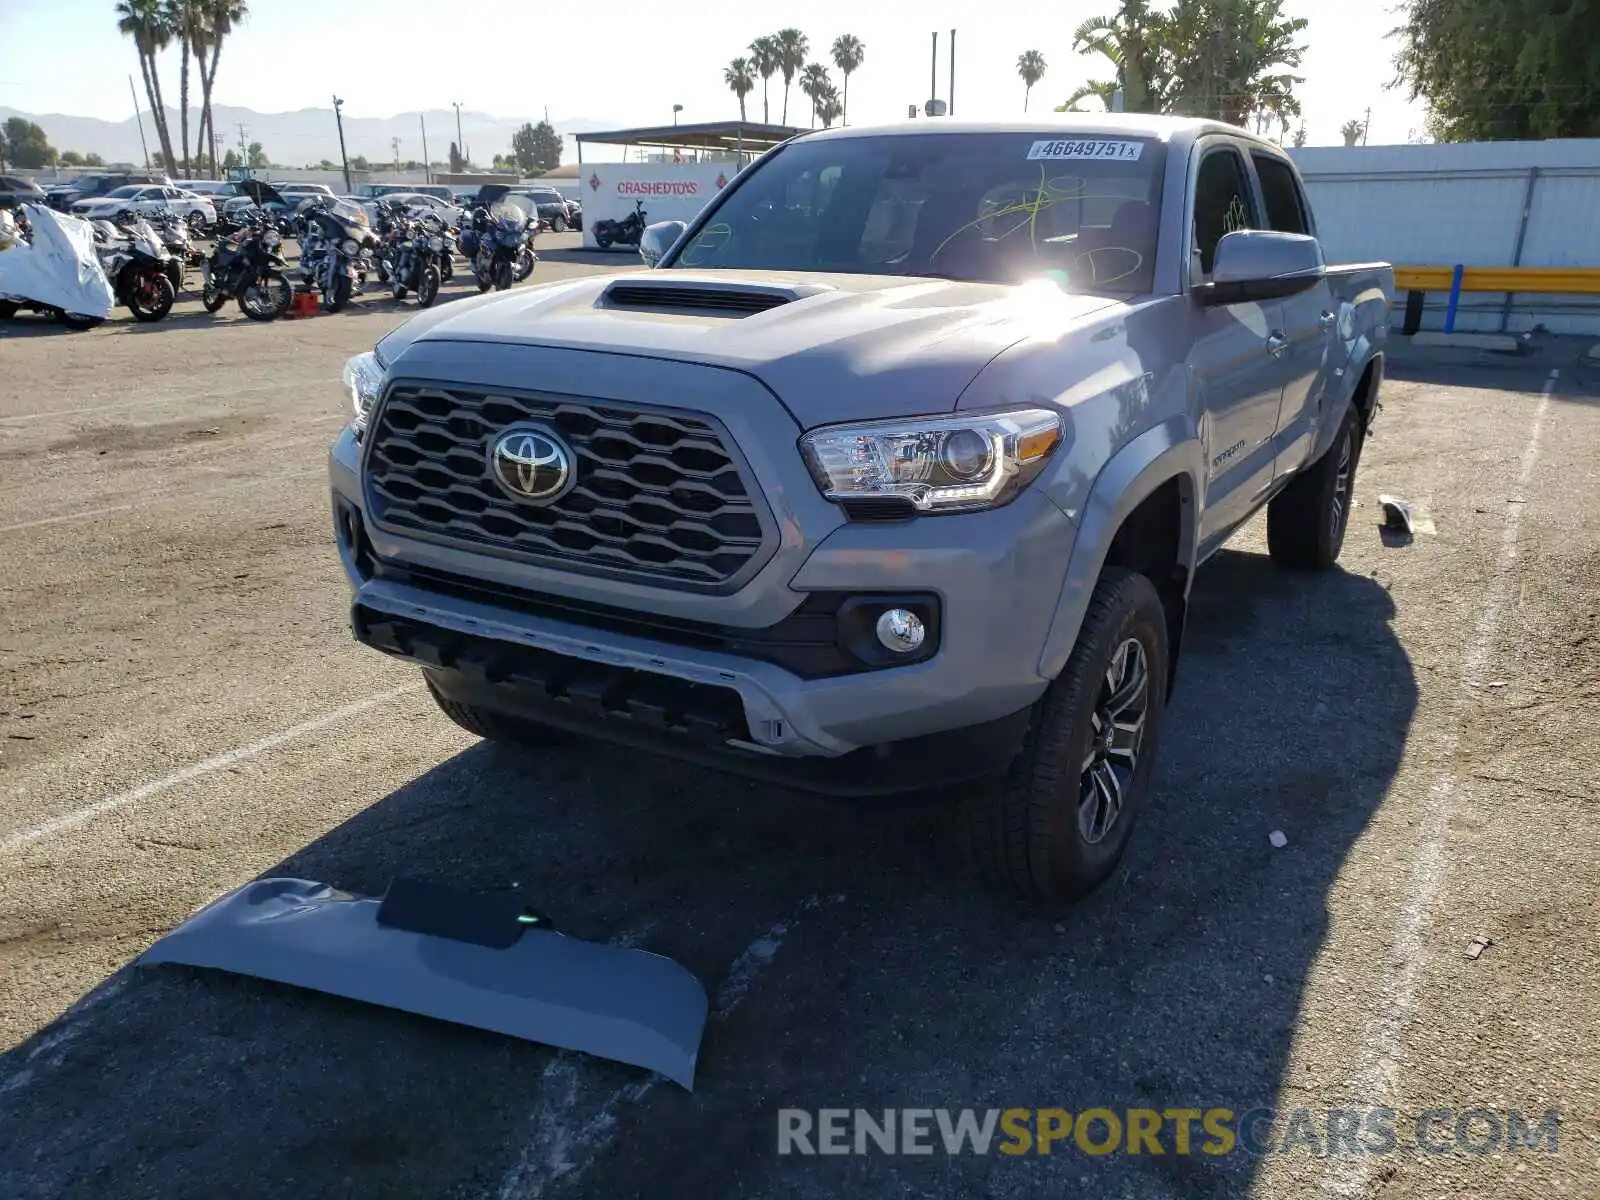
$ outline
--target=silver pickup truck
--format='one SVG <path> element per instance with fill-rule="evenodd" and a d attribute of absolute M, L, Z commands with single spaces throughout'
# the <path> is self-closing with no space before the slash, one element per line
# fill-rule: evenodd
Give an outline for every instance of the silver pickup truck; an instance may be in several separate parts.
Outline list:
<path fill-rule="evenodd" d="M 1077 116 L 1002 124 L 933 121 L 804 133 L 738 174 L 692 223 L 651 226 L 640 247 L 651 267 L 452 302 L 413 318 L 345 367 L 354 416 L 330 451 L 334 522 L 359 642 L 418 664 L 443 713 L 481 737 L 527 742 L 577 734 L 742 772 L 774 783 L 845 795 L 956 789 L 971 849 L 987 880 L 1036 900 L 1073 899 L 1104 880 L 1122 853 L 1149 785 L 1196 568 L 1264 506 L 1271 556 L 1286 569 L 1329 569 L 1340 555 L 1361 448 L 1377 408 L 1393 276 L 1389 265 L 1328 266 L 1300 177 L 1279 147 L 1232 126 L 1172 117 Z"/>

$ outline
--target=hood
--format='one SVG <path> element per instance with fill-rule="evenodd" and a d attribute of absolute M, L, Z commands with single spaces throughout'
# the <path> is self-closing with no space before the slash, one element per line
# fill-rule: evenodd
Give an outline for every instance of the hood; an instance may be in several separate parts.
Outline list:
<path fill-rule="evenodd" d="M 286 208 L 292 207 L 282 194 L 269 184 L 259 180 L 247 179 L 236 182 L 236 185 L 252 204 L 261 206 L 267 203 L 276 203 Z"/>
<path fill-rule="evenodd" d="M 771 388 L 803 424 L 950 411 L 977 374 L 1002 351 L 1048 328 L 1050 336 L 1119 302 L 1109 298 L 1066 294 L 1050 283 L 1018 286 L 906 277 L 775 272 L 640 271 L 539 286 L 448 305 L 413 320 L 386 338 L 382 353 L 391 364 L 412 346 L 426 354 L 426 343 L 442 341 L 526 344 L 709 364 L 752 374 Z"/>

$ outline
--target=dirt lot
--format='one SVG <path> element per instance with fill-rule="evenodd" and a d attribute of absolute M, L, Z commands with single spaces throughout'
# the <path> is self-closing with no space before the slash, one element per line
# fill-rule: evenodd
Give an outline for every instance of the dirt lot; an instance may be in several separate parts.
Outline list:
<path fill-rule="evenodd" d="M 200 315 L 190 300 L 169 323 L 68 334 L 22 320 L 0 330 L 0 1043 L 0 1194 L 8 1198 L 717 1196 L 1532 1197 L 1600 1195 L 1600 799 L 1600 375 L 1562 346 L 1518 359 L 1400 355 L 1362 469 L 1343 571 L 1308 581 L 1271 570 L 1258 523 L 1201 572 L 1154 803 L 1115 882 L 1073 911 L 1040 915 L 983 895 L 958 862 L 939 810 L 863 812 L 640 759 L 578 748 L 529 755 L 481 745 L 441 718 L 408 669 L 352 644 L 327 510 L 324 449 L 344 419 L 338 368 L 413 310 L 371 300 L 342 315 L 266 325 Z M 715 997 L 694 1094 L 621 1066 L 249 980 L 128 962 L 209 899 L 262 874 L 291 874 L 373 892 L 399 873 L 523 890 L 581 936 L 626 939 L 680 959 Z M 1063 1139 L 1049 1154 L 779 1155 L 779 1109 L 1277 1109 L 1231 1153 L 1103 1154 Z M 1458 1145 L 1456 1118 L 1473 1108 L 1560 1116 L 1558 1149 L 1490 1146 L 1488 1117 L 1469 1117 Z M 1353 1154 L 1328 1112 L 1394 1108 L 1394 1152 Z M 1387 545 L 1377 530 L 1379 491 L 1410 498 L 1424 522 L 1411 545 Z M 550 252 L 534 282 L 595 266 Z M 1428 1127 L 1440 1154 L 1418 1150 L 1417 1118 L 1448 1109 Z"/>

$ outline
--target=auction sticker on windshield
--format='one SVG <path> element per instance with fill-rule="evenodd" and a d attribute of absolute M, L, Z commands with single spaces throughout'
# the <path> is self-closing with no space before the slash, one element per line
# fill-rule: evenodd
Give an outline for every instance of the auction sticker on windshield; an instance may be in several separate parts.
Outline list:
<path fill-rule="evenodd" d="M 1027 156 L 1028 160 L 1091 160 L 1138 161 L 1142 156 L 1143 143 L 1138 141 L 1093 139 L 1072 139 L 1068 140 L 1040 140 L 1033 143 Z"/>

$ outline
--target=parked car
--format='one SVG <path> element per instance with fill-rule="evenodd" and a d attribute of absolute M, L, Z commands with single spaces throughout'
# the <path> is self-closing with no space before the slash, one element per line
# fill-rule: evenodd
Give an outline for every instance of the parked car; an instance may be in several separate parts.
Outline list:
<path fill-rule="evenodd" d="M 1114 872 L 1147 794 L 1178 661 L 1194 572 L 1263 507 L 1270 557 L 1285 570 L 1329 570 L 1342 550 L 1361 450 L 1377 412 L 1394 275 L 1388 264 L 1327 265 L 1303 180 L 1282 148 L 1239 127 L 1177 117 L 1071 114 L 1046 120 L 807 131 L 767 153 L 688 224 L 661 221 L 645 232 L 653 270 L 563 282 L 418 315 L 345 366 L 353 419 L 330 449 L 334 524 L 359 642 L 416 665 L 447 717 L 487 739 L 538 743 L 564 732 L 717 765 L 781 785 L 847 794 L 959 789 L 969 847 L 988 879 L 1035 901 L 1079 898 Z"/>
<path fill-rule="evenodd" d="M 541 220 L 553 232 L 562 233 L 572 226 L 572 217 L 569 203 L 555 187 L 540 185 L 530 185 L 513 189 L 514 194 L 524 195 L 534 202 Z"/>
<path fill-rule="evenodd" d="M 183 180 L 179 186 L 213 201 L 219 204 L 227 198 L 241 194 L 238 185 L 232 181 L 210 180 Z"/>
<path fill-rule="evenodd" d="M 441 199 L 432 193 L 420 192 L 397 191 L 385 193 L 378 197 L 365 199 L 377 199 L 404 204 L 409 210 L 427 212 L 436 215 L 448 226 L 453 228 L 457 226 L 465 210 L 454 203 Z"/>
<path fill-rule="evenodd" d="M 80 201 L 104 196 L 117 189 L 136 184 L 170 186 L 172 181 L 163 173 L 136 172 L 109 172 L 79 176 L 70 182 L 46 189 L 47 203 L 58 211 L 71 212 L 72 206 Z"/>
<path fill-rule="evenodd" d="M 164 212 L 171 212 L 183 218 L 195 228 L 209 229 L 216 222 L 217 212 L 212 202 L 192 192 L 170 185 L 129 185 L 113 191 L 104 196 L 75 202 L 71 208 L 72 214 L 87 220 L 111 220 L 128 213 L 151 217 Z"/>
<path fill-rule="evenodd" d="M 46 191 L 32 180 L 20 176 L 8 175 L 0 175 L 0 209 L 11 209 L 23 204 L 47 205 Z"/>
<path fill-rule="evenodd" d="M 428 195 L 459 208 L 458 199 L 459 189 L 454 189 L 447 185 L 437 184 L 372 184 L 368 183 L 357 189 L 363 199 L 373 199 L 399 193 Z M 468 189 L 467 194 L 471 194 L 474 189 Z"/>

